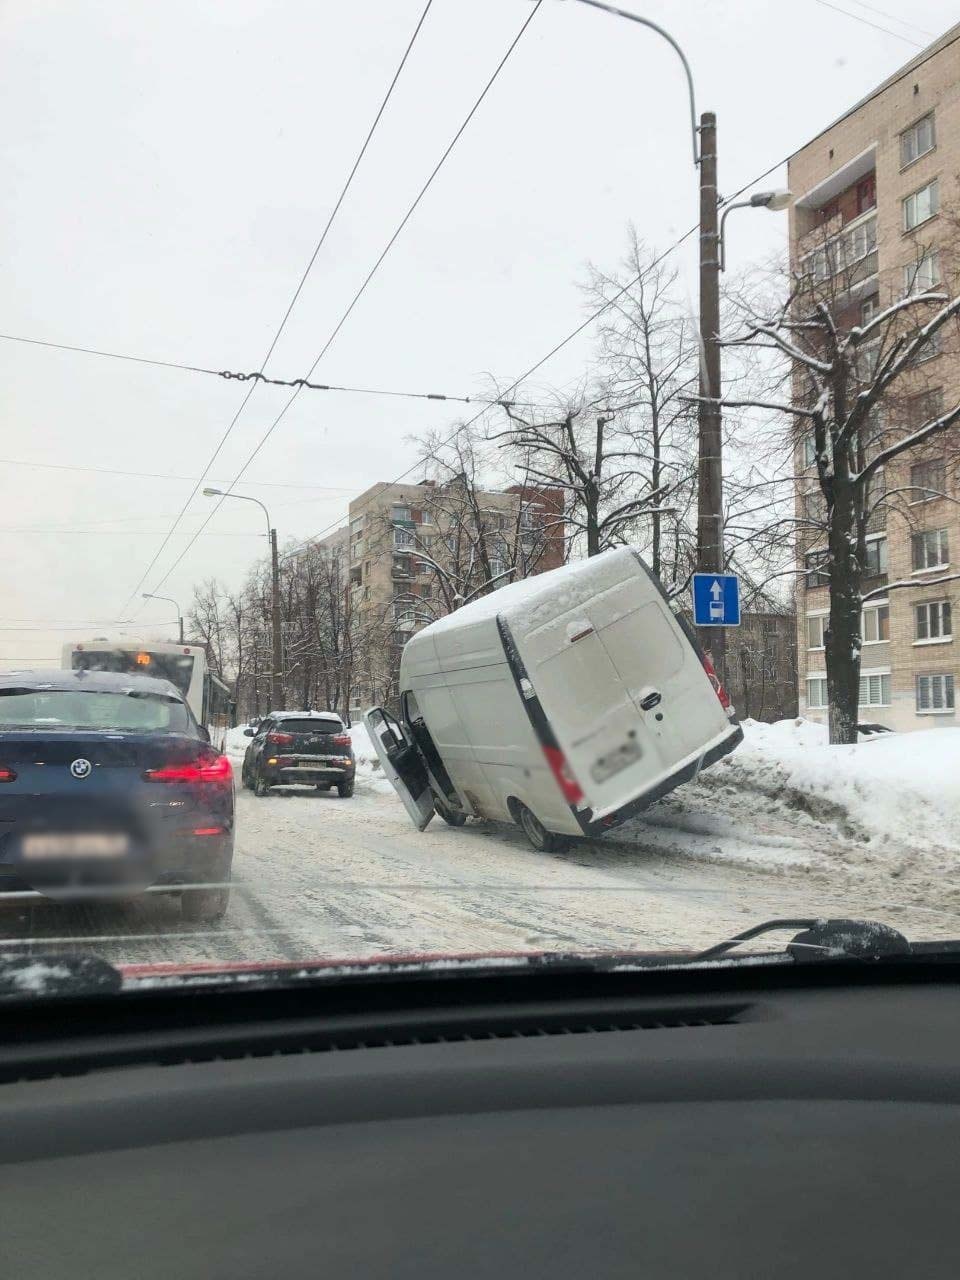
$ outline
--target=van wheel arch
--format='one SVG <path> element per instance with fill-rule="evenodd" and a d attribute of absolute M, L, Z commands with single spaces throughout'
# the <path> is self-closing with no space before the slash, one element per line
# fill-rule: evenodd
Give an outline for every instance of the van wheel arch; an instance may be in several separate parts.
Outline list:
<path fill-rule="evenodd" d="M 510 797 L 506 803 L 514 821 L 526 837 L 531 846 L 538 852 L 561 852 L 570 845 L 566 836 L 547 830 L 531 809 L 516 797 Z"/>

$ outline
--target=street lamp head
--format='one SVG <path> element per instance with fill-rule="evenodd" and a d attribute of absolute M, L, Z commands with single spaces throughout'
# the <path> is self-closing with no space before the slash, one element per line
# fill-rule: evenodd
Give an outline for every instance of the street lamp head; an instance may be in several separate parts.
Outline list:
<path fill-rule="evenodd" d="M 764 207 L 771 211 L 782 211 L 788 207 L 793 198 L 791 191 L 784 189 L 756 193 L 750 197 L 750 204 L 755 207 Z"/>
<path fill-rule="evenodd" d="M 216 488 L 210 487 L 205 487 L 202 492 L 204 496 L 210 497 L 215 496 L 222 496 L 222 491 Z"/>

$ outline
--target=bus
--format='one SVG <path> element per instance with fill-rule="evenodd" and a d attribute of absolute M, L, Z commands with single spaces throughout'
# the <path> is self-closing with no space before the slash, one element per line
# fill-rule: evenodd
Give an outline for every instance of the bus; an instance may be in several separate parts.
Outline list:
<path fill-rule="evenodd" d="M 223 750 L 226 730 L 236 724 L 236 705 L 228 684 L 209 671 L 204 646 L 193 645 L 123 642 L 94 640 L 63 645 L 62 664 L 64 669 L 140 674 L 169 680 L 184 697 L 199 724 L 206 728 L 213 743 Z"/>

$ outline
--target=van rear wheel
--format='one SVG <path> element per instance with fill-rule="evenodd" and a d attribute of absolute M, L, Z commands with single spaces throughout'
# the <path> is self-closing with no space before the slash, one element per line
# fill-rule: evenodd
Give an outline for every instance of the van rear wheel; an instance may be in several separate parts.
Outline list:
<path fill-rule="evenodd" d="M 518 801 L 516 807 L 518 822 L 529 842 L 535 850 L 542 852 L 558 852 L 566 847 L 566 841 L 564 837 L 548 831 L 531 810 Z"/>

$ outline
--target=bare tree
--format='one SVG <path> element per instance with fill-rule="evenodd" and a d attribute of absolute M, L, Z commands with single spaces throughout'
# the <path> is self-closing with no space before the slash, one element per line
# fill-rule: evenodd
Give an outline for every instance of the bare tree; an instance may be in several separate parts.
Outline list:
<path fill-rule="evenodd" d="M 804 243 L 783 302 L 763 313 L 747 307 L 744 330 L 727 344 L 765 350 L 778 357 L 781 377 L 779 393 L 724 400 L 725 407 L 752 407 L 790 422 L 790 470 L 802 477 L 805 460 L 811 468 L 811 483 L 800 485 L 795 516 L 779 522 L 798 533 L 806 580 L 829 586 L 829 621 L 824 634 L 831 742 L 856 742 L 860 684 L 861 608 L 874 593 L 863 588 L 878 569 L 869 559 L 868 536 L 879 512 L 898 511 L 908 519 L 910 502 L 945 494 L 945 454 L 951 428 L 960 418 L 960 403 L 944 405 L 926 365 L 953 341 L 960 300 L 948 289 L 919 287 L 928 277 L 920 245 L 914 279 L 881 278 L 879 289 L 864 302 L 864 289 L 877 274 L 877 245 L 860 224 L 854 232 L 844 233 L 837 219 L 814 228 Z M 916 584 L 914 579 L 886 584 L 884 592 Z"/>

